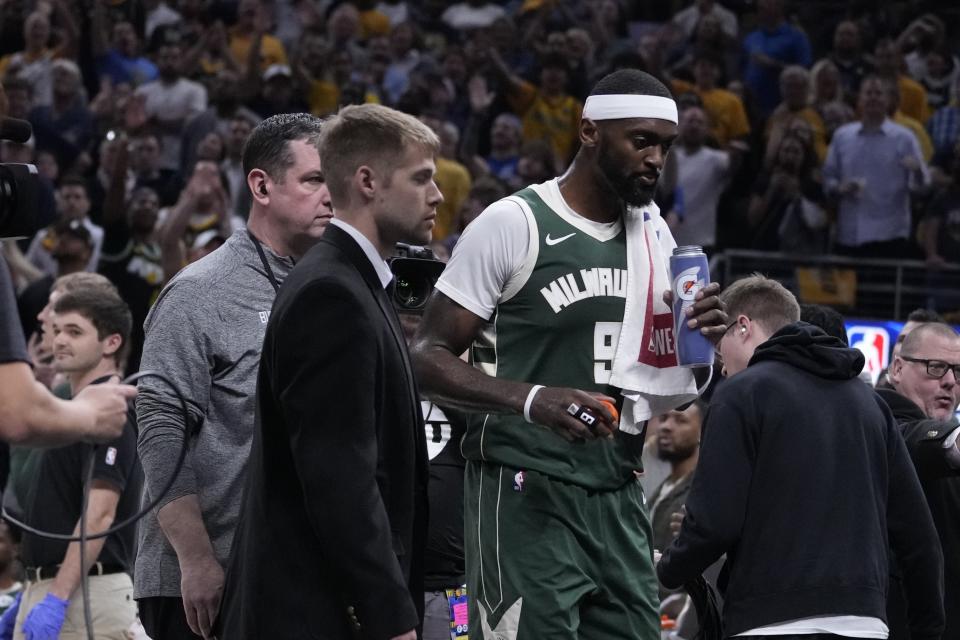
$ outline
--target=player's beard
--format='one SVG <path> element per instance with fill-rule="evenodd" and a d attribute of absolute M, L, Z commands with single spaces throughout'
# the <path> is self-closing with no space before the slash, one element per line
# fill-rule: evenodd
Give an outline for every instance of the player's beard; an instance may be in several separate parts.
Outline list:
<path fill-rule="evenodd" d="M 601 139 L 598 154 L 597 164 L 600 171 L 612 189 L 627 205 L 635 207 L 645 207 L 651 203 L 656 192 L 657 182 L 649 186 L 644 185 L 640 180 L 640 174 L 626 174 L 621 165 L 607 150 L 607 144 Z"/>

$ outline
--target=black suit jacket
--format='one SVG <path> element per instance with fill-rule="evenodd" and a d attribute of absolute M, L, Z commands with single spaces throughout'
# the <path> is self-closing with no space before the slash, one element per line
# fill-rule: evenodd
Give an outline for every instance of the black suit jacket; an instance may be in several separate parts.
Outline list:
<path fill-rule="evenodd" d="M 344 231 L 331 225 L 318 245 L 311 249 L 286 279 L 276 299 L 265 337 L 258 380 L 257 419 L 240 522 L 231 553 L 217 630 L 219 640 L 389 638 L 416 627 L 423 615 L 422 552 L 425 539 L 428 471 L 424 430 L 406 347 L 398 319 L 374 269 L 358 244 Z"/>

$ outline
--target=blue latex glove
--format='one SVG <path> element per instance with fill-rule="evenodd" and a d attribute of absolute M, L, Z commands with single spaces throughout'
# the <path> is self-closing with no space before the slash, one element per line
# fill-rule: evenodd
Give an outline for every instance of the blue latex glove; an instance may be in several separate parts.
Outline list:
<path fill-rule="evenodd" d="M 14 602 L 4 613 L 0 619 L 0 640 L 12 640 L 14 632 L 16 619 L 17 617 L 22 593 L 18 593 Z"/>
<path fill-rule="evenodd" d="M 69 601 L 60 599 L 49 592 L 42 601 L 31 609 L 24 621 L 22 630 L 27 640 L 57 640 L 65 619 Z"/>

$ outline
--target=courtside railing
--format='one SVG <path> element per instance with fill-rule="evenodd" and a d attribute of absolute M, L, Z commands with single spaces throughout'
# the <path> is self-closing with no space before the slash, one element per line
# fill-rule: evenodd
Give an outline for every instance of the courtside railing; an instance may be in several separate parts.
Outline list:
<path fill-rule="evenodd" d="M 950 266 L 936 269 L 921 261 L 849 258 L 829 255 L 810 256 L 748 250 L 728 250 L 711 257 L 711 276 L 725 286 L 740 278 L 756 272 L 778 280 L 797 295 L 799 301 L 829 305 L 845 313 L 867 318 L 902 320 L 915 308 L 925 308 L 937 311 L 955 321 L 960 318 L 960 266 Z"/>

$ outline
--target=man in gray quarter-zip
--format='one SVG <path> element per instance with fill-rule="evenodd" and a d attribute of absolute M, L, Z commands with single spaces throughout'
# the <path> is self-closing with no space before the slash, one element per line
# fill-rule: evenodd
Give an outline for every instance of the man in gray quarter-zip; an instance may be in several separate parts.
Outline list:
<path fill-rule="evenodd" d="M 221 248 L 179 272 L 164 289 L 145 321 L 145 342 L 141 370 L 159 371 L 171 379 L 186 397 L 189 417 L 185 424 L 174 392 L 156 378 L 141 379 L 137 413 L 140 430 L 138 448 L 145 474 L 145 501 L 155 498 L 174 473 L 185 430 L 189 439 L 189 453 L 171 488 L 155 510 L 141 521 L 134 590 L 145 629 L 152 640 L 175 640 L 208 636 L 219 607 L 225 568 L 237 522 L 254 424 L 255 391 L 262 344 L 275 294 L 297 260 L 318 241 L 333 214 L 317 151 L 322 120 L 305 114 L 282 114 L 265 120 L 253 130 L 243 150 L 243 168 L 252 197 L 248 228 L 234 233 Z"/>

